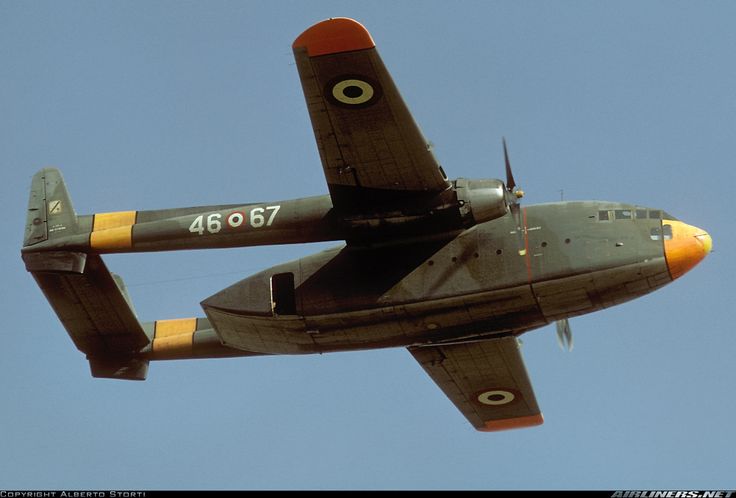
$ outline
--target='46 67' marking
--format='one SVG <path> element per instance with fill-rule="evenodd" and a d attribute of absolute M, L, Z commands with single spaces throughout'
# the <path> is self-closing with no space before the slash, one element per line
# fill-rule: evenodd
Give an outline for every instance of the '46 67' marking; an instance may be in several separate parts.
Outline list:
<path fill-rule="evenodd" d="M 241 211 L 235 211 L 226 215 L 225 221 L 230 228 L 238 228 L 245 224 L 249 224 L 252 228 L 260 228 L 264 226 L 271 226 L 281 206 L 277 205 L 263 208 L 259 207 L 251 209 L 249 215 Z M 213 234 L 220 232 L 222 229 L 222 219 L 223 215 L 219 213 L 213 213 L 208 215 L 200 215 L 196 217 L 189 227 L 190 232 L 202 235 L 206 232 Z"/>

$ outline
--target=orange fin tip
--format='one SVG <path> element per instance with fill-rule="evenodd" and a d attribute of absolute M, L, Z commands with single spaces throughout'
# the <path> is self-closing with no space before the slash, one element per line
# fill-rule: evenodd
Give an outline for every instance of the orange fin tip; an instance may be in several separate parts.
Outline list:
<path fill-rule="evenodd" d="M 364 26 L 355 20 L 347 18 L 330 18 L 312 26 L 299 35 L 293 43 L 292 48 L 305 47 L 310 57 L 374 48 L 375 44 L 370 34 Z"/>

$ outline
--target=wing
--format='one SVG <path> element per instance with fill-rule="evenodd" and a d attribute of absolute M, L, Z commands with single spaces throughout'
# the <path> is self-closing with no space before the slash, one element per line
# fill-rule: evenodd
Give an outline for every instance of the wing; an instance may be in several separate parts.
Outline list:
<path fill-rule="evenodd" d="M 494 431 L 539 425 L 544 422 L 520 353 L 518 341 L 514 336 L 486 341 L 442 346 L 414 347 L 407 348 L 430 376 L 477 430 L 484 431 Z"/>
<path fill-rule="evenodd" d="M 399 210 L 407 206 L 430 206 L 438 194 L 448 189 L 450 185 L 382 62 L 368 31 L 355 20 L 344 18 L 333 18 L 310 27 L 294 41 L 293 49 L 320 155 L 334 207 L 345 214 L 368 214 Z"/>

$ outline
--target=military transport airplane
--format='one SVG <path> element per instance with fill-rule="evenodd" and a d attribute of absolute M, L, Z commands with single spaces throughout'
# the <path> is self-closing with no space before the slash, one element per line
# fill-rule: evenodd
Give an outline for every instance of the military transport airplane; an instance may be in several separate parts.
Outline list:
<path fill-rule="evenodd" d="M 544 422 L 521 357 L 518 336 L 556 321 L 561 342 L 572 346 L 568 319 L 640 297 L 682 276 L 711 251 L 711 238 L 704 230 L 686 224 L 661 210 L 636 205 L 595 201 L 560 202 L 522 207 L 504 141 L 506 179 L 448 179 L 417 126 L 384 65 L 367 30 L 355 20 L 334 17 L 310 27 L 293 42 L 293 50 L 330 195 L 272 202 L 76 215 L 59 170 L 45 167 L 32 178 L 22 258 L 79 350 L 87 356 L 93 377 L 144 380 L 150 361 L 283 354 L 306 354 L 404 346 L 477 430 L 489 431 L 538 425 Z M 262 271 L 203 300 L 204 317 L 139 322 L 121 278 L 108 271 L 101 254 L 305 243 L 332 240 L 345 241 L 337 247 Z"/>

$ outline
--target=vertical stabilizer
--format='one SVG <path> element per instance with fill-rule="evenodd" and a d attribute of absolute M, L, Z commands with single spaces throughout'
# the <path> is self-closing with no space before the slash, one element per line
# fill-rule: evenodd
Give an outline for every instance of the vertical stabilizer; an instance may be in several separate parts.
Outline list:
<path fill-rule="evenodd" d="M 45 241 L 58 235 L 66 235 L 77 232 L 77 217 L 73 207 L 62 176 L 59 170 L 54 168 L 44 168 L 34 175 L 31 185 L 24 239 L 24 246 L 29 246 Z"/>

